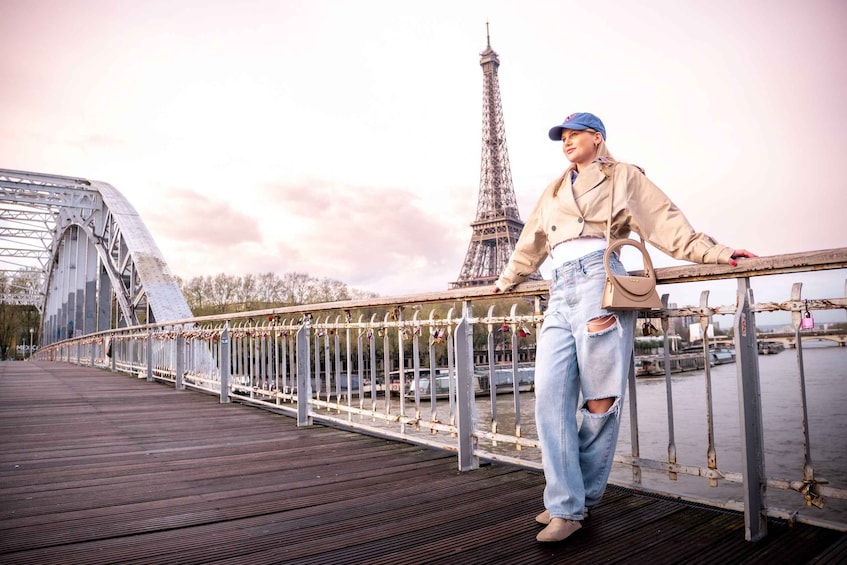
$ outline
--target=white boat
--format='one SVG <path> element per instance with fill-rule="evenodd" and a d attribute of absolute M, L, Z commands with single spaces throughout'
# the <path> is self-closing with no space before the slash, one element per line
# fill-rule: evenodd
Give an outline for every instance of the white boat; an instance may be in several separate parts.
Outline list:
<path fill-rule="evenodd" d="M 709 348 L 710 362 L 711 366 L 735 362 L 736 358 L 734 350 L 721 347 Z"/>
<path fill-rule="evenodd" d="M 415 398 L 416 394 L 423 400 L 432 398 L 432 380 L 428 375 L 425 377 L 420 377 L 418 382 L 417 389 L 414 388 L 414 383 L 410 383 L 409 389 L 406 393 L 406 398 Z M 435 376 L 435 399 L 444 399 L 449 398 L 451 390 L 450 383 L 450 377 L 447 373 Z M 455 390 L 455 382 L 453 387 Z"/>
<path fill-rule="evenodd" d="M 493 366 L 493 371 L 485 366 L 476 367 L 475 374 L 481 394 L 490 394 L 490 383 L 493 374 L 493 379 L 496 394 L 509 394 L 514 393 L 517 387 L 517 392 L 528 392 L 534 390 L 534 377 L 535 367 L 533 363 L 525 363 L 519 364 L 513 369 L 512 363 Z M 514 385 L 516 379 L 518 387 Z"/>
<path fill-rule="evenodd" d="M 512 394 L 515 390 L 512 368 L 510 364 L 506 366 L 496 366 L 494 370 L 495 394 Z M 529 392 L 534 390 L 534 364 L 522 364 L 517 367 L 518 385 L 517 392 Z M 477 367 L 474 373 L 473 383 L 475 396 L 481 396 L 490 395 L 490 375 L 487 367 Z M 449 398 L 451 392 L 450 379 L 446 369 L 439 369 L 435 378 L 435 399 L 442 399 Z M 418 379 L 417 393 L 421 399 L 427 399 L 432 397 L 432 386 L 429 374 Z M 416 394 L 414 383 L 410 381 L 406 394 L 406 398 L 414 398 Z M 455 390 L 455 381 L 453 389 Z"/>
<path fill-rule="evenodd" d="M 389 373 L 388 387 L 390 394 L 396 396 L 400 394 L 401 385 L 400 372 L 396 370 Z M 415 372 L 413 369 L 407 369 L 403 371 L 403 390 L 407 397 L 412 388 L 413 383 L 414 385 Z M 419 380 L 429 379 L 432 371 L 428 368 L 420 368 L 418 371 Z M 447 376 L 447 369 L 436 369 L 436 376 Z"/>

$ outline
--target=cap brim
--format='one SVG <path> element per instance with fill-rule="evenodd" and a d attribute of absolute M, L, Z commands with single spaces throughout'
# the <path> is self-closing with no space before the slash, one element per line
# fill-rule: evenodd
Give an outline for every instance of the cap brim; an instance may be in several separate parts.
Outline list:
<path fill-rule="evenodd" d="M 549 130 L 549 138 L 554 141 L 561 141 L 561 136 L 564 129 L 562 126 L 555 126 Z"/>
<path fill-rule="evenodd" d="M 580 131 L 590 129 L 588 126 L 577 124 L 570 124 L 566 125 L 562 124 L 554 127 L 550 129 L 548 134 L 550 139 L 554 141 L 561 141 L 562 132 L 567 129 L 576 131 Z"/>

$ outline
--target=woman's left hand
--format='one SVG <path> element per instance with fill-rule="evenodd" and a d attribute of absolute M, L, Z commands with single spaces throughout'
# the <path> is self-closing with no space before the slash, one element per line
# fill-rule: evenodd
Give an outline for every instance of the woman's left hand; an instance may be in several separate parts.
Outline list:
<path fill-rule="evenodd" d="M 733 252 L 729 261 L 729 265 L 733 266 L 737 266 L 737 262 L 733 259 L 742 258 L 754 258 L 758 256 L 749 251 L 744 249 L 738 249 Z"/>

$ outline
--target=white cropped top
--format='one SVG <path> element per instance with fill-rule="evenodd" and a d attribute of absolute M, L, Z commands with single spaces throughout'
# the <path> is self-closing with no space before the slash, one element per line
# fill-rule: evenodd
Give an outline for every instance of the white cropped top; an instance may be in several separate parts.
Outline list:
<path fill-rule="evenodd" d="M 553 247 L 550 255 L 552 268 L 556 269 L 560 267 L 565 263 L 579 258 L 589 253 L 600 250 L 604 250 L 607 246 L 607 242 L 605 238 L 590 237 L 582 237 L 562 242 Z"/>

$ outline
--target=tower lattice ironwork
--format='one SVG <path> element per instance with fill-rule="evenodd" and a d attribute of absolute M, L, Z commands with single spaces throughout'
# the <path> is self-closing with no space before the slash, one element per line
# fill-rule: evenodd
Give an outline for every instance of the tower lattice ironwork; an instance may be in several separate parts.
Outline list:
<path fill-rule="evenodd" d="M 483 75 L 482 149 L 478 203 L 475 221 L 471 225 L 473 233 L 458 280 L 450 284 L 452 288 L 492 285 L 506 266 L 524 225 L 520 218 L 510 168 L 498 77 L 499 57 L 490 44 L 490 35 L 487 29 L 487 47 L 481 54 L 480 64 Z M 540 274 L 536 272 L 529 279 L 540 280 Z"/>

